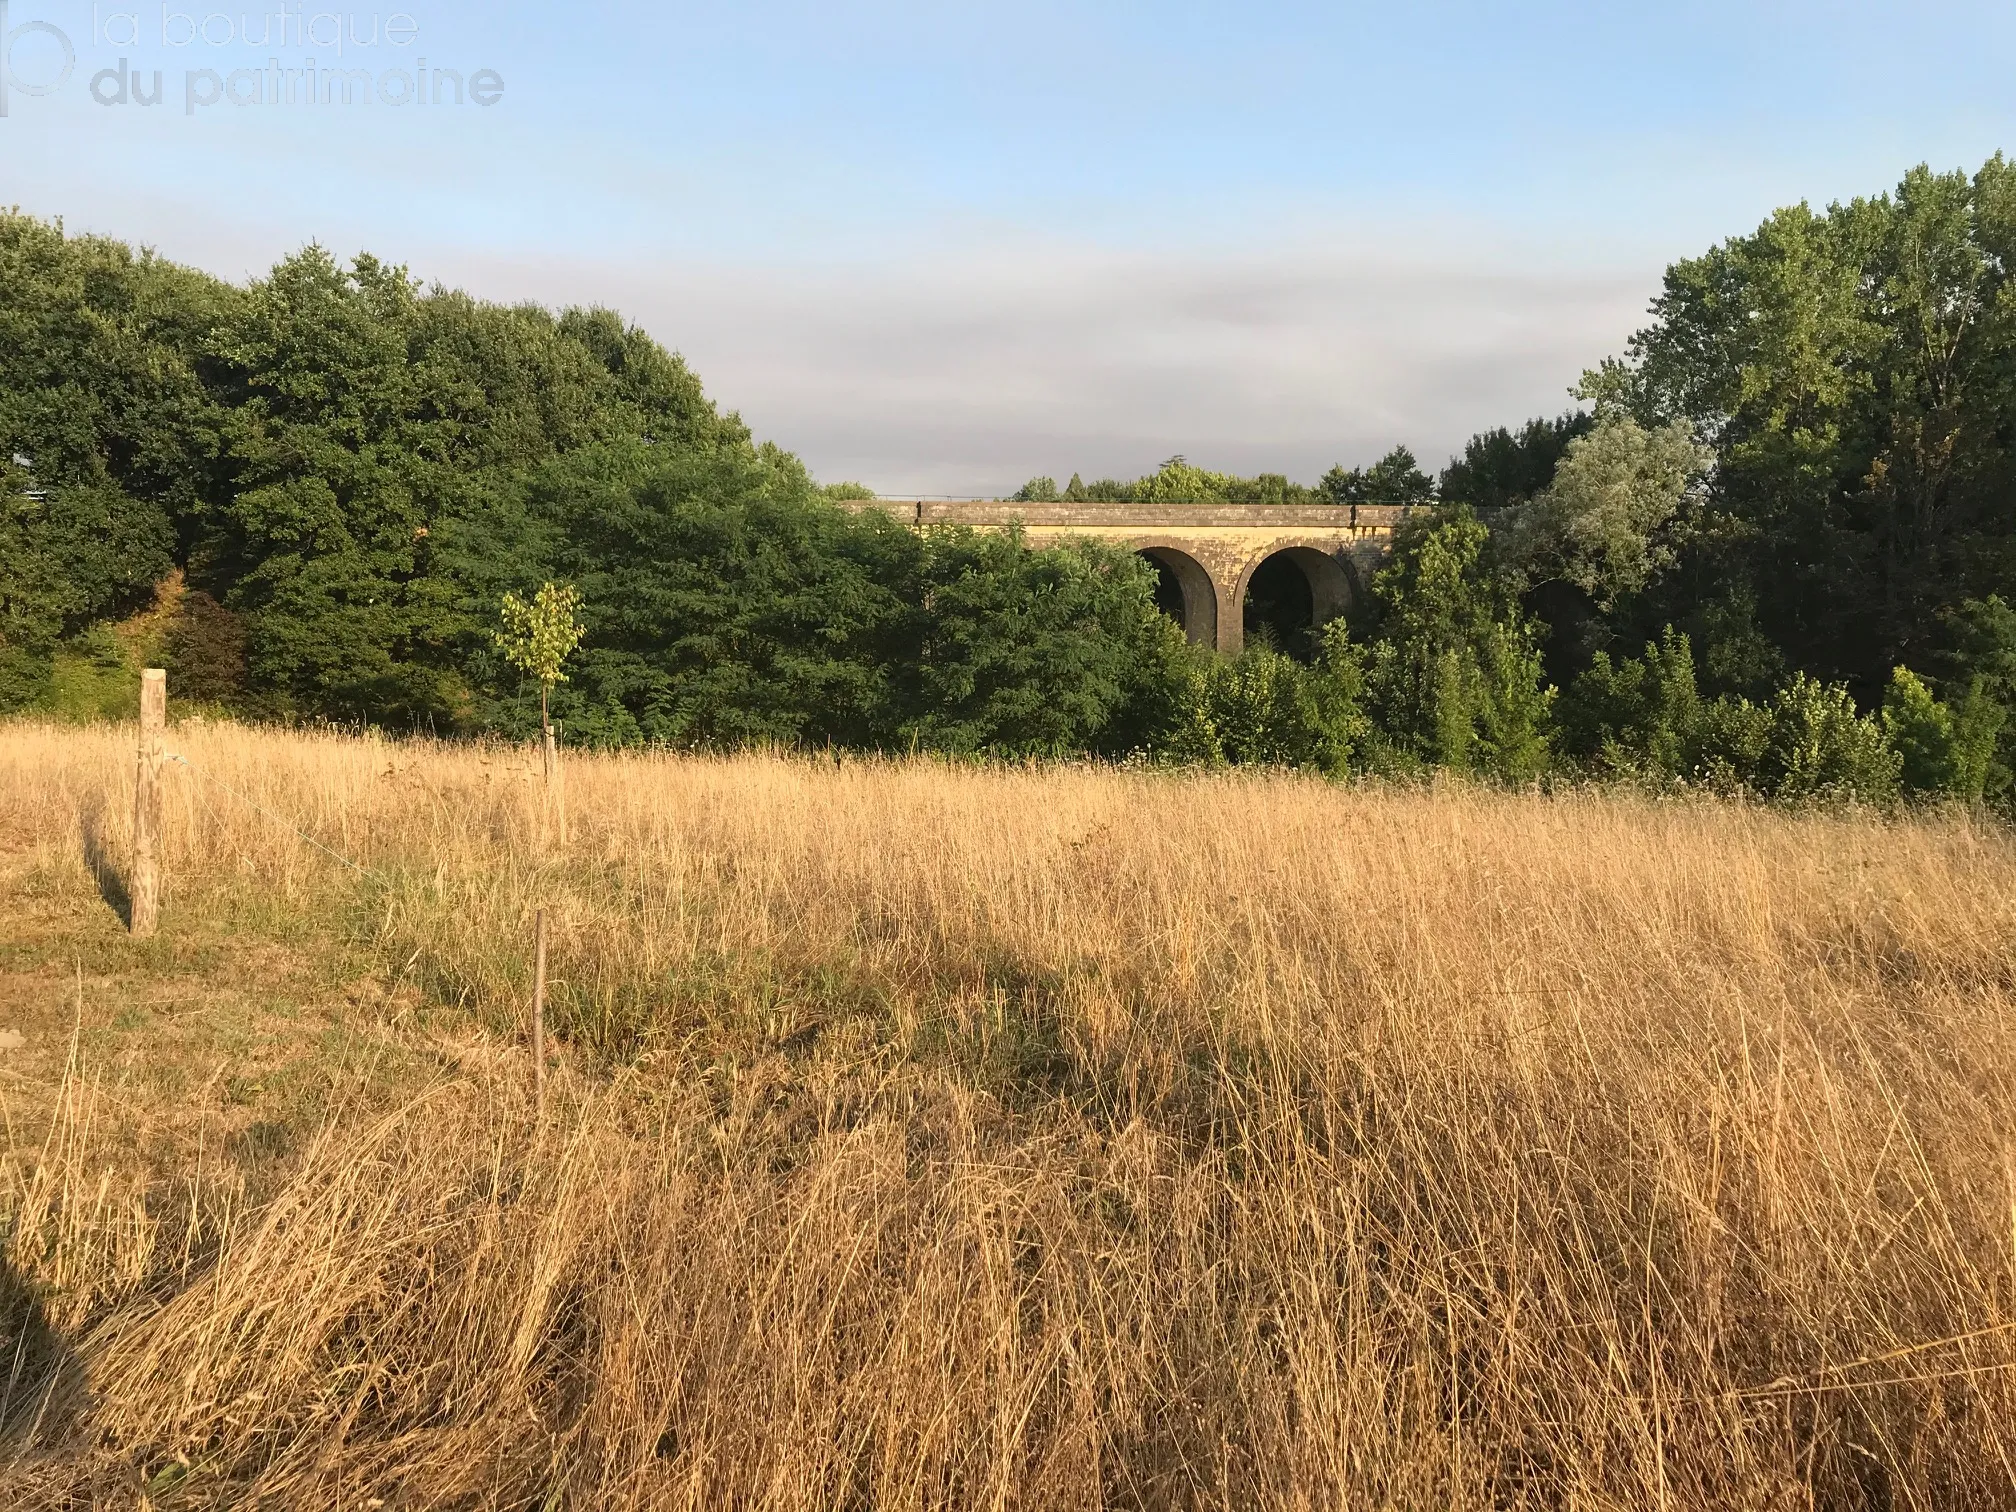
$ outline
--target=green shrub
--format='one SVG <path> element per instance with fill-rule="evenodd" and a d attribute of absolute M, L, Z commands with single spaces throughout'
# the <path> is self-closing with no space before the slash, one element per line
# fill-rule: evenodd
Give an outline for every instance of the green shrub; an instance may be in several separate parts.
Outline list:
<path fill-rule="evenodd" d="M 1947 793 L 1956 783 L 1955 721 L 1951 711 L 1935 698 L 1930 688 L 1906 667 L 1895 667 L 1880 715 L 1885 735 L 1899 755 L 1901 785 L 1907 793 Z"/>
<path fill-rule="evenodd" d="M 1559 721 L 1565 747 L 1594 774 L 1692 783 L 1720 792 L 1748 792 L 1795 800 L 1837 796 L 1882 804 L 1906 790 L 1949 790 L 1958 770 L 1955 718 L 1902 668 L 1882 721 L 1860 714 L 1847 690 L 1798 675 L 1765 707 L 1740 697 L 1700 698 L 1689 637 L 1669 627 L 1639 658 L 1616 662 L 1600 653 L 1563 700 Z"/>
<path fill-rule="evenodd" d="M 1400 533 L 1391 559 L 1375 578 L 1374 591 L 1382 617 L 1365 663 L 1366 702 L 1374 724 L 1367 746 L 1370 763 L 1379 770 L 1406 771 L 1432 766 L 1516 781 L 1535 776 L 1547 766 L 1553 689 L 1545 683 L 1535 628 L 1483 565 L 1487 529 L 1465 510 Z"/>
<path fill-rule="evenodd" d="M 1704 710 L 1698 691 L 1690 639 L 1668 625 L 1659 643 L 1648 643 L 1642 657 L 1614 663 L 1608 653 L 1598 653 L 1593 666 L 1573 683 L 1557 709 L 1564 748 L 1601 774 L 1675 780 L 1692 777 L 1699 762 Z"/>
<path fill-rule="evenodd" d="M 1901 786 L 1907 794 L 1956 798 L 1971 803 L 1981 800 L 2004 719 L 2004 711 L 1986 694 L 1984 677 L 1975 676 L 1958 710 L 1937 699 L 1930 688 L 1910 670 L 1901 666 L 1894 669 L 1881 716 L 1885 736 L 1900 759 Z"/>
<path fill-rule="evenodd" d="M 1828 686 L 1802 673 L 1780 690 L 1771 708 L 1772 730 L 1761 768 L 1770 795 L 1783 799 L 1850 798 L 1882 804 L 1897 795 L 1902 761 L 1877 719 L 1860 714 L 1849 691 L 1842 685 Z"/>
<path fill-rule="evenodd" d="M 1348 772 L 1369 728 L 1362 704 L 1364 679 L 1359 652 L 1349 641 L 1341 622 L 1334 622 L 1319 635 L 1320 654 L 1314 665 L 1308 667 L 1267 646 L 1254 646 L 1235 658 L 1209 658 L 1194 683 L 1190 718 L 1171 743 L 1170 751 L 1180 759 L 1313 769 L 1335 777 Z"/>
<path fill-rule="evenodd" d="M 80 723 L 138 717 L 138 665 L 131 657 L 126 646 L 108 623 L 90 626 L 61 645 L 55 653 L 42 705 L 60 719 Z"/>
<path fill-rule="evenodd" d="M 1725 696 L 1703 703 L 1689 741 L 1685 775 L 1688 781 L 1717 792 L 1732 794 L 1745 791 L 1762 792 L 1761 774 L 1774 732 L 1773 711 L 1741 697 Z"/>

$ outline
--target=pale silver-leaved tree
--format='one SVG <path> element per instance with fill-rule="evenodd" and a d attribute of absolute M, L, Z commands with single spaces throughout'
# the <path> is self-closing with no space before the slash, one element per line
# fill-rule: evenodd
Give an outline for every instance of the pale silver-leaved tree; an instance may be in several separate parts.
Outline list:
<path fill-rule="evenodd" d="M 1514 509 L 1505 526 L 1510 558 L 1530 582 L 1566 581 L 1584 590 L 1603 608 L 1644 587 L 1675 558 L 1675 543 L 1668 529 L 1713 462 L 1713 451 L 1698 441 L 1691 426 L 1682 420 L 1649 429 L 1618 408 L 1605 408 L 1591 431 L 1569 443 L 1550 485 Z"/>

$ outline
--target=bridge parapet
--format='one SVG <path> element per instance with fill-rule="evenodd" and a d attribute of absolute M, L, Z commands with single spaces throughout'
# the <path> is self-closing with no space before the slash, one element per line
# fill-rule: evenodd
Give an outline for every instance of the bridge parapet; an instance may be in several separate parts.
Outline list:
<path fill-rule="evenodd" d="M 1256 572 L 1297 570 L 1308 591 L 1310 621 L 1317 625 L 1347 612 L 1361 598 L 1368 574 L 1388 548 L 1393 530 L 1409 513 L 1402 505 L 1181 504 L 1116 502 L 932 501 L 871 500 L 849 506 L 865 511 L 874 508 L 912 526 L 961 525 L 984 530 L 1020 526 L 1033 546 L 1073 536 L 1090 536 L 1131 547 L 1156 564 L 1164 579 L 1166 606 L 1177 612 L 1190 639 L 1230 653 L 1243 647 L 1247 596 Z"/>
<path fill-rule="evenodd" d="M 1004 526 L 1018 521 L 1028 527 L 1071 528 L 1090 534 L 1129 528 L 1258 528 L 1292 530 L 1389 530 L 1407 514 L 1403 506 L 1100 502 L 924 501 L 911 505 L 890 505 L 892 511 L 915 508 L 915 524 L 963 524 L 977 527 Z"/>

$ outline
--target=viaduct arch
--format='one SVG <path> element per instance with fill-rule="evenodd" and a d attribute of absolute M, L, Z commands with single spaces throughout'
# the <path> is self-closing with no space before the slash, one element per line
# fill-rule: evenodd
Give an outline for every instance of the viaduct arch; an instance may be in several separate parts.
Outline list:
<path fill-rule="evenodd" d="M 930 501 L 919 503 L 878 500 L 860 507 L 879 508 L 916 527 L 951 523 L 985 529 L 1004 529 L 1019 524 L 1032 545 L 1046 545 L 1069 536 L 1089 536 L 1131 547 L 1155 565 L 1161 580 L 1157 602 L 1183 626 L 1190 640 L 1232 654 L 1245 646 L 1248 623 L 1272 625 L 1277 635 L 1319 626 L 1352 610 L 1406 511 L 1399 506 L 1164 504 L 984 501 Z"/>

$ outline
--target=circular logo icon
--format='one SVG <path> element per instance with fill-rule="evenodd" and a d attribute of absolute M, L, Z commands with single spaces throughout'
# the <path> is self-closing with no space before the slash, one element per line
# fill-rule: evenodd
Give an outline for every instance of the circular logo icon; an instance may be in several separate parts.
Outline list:
<path fill-rule="evenodd" d="M 51 94 L 66 82 L 75 70 L 77 56 L 68 35 L 52 23 L 36 20 L 8 27 L 8 0 L 0 0 L 0 116 L 6 116 L 10 92 L 39 97 Z M 16 72 L 14 59 L 17 45 L 35 34 L 53 38 L 61 54 L 61 66 L 54 78 L 23 77 Z"/>

